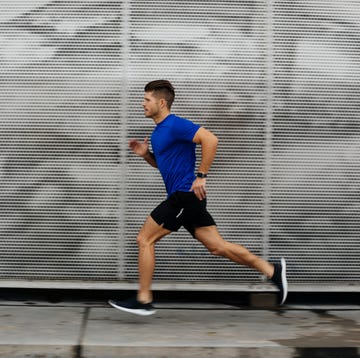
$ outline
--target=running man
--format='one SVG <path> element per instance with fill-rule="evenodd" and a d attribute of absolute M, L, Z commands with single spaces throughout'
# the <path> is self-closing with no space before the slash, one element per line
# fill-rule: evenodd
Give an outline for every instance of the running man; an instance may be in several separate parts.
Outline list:
<path fill-rule="evenodd" d="M 156 312 L 152 304 L 153 299 L 151 287 L 155 265 L 155 245 L 160 239 L 183 226 L 191 235 L 205 246 L 211 254 L 225 257 L 235 262 L 252 268 L 265 275 L 280 290 L 279 303 L 284 304 L 287 295 L 286 263 L 283 257 L 279 263 L 272 264 L 253 254 L 241 245 L 225 241 L 218 231 L 214 220 L 206 208 L 206 180 L 217 150 L 218 138 L 207 129 L 188 120 L 171 113 L 171 107 L 175 97 L 175 92 L 171 83 L 166 80 L 156 80 L 147 84 L 142 105 L 146 117 L 152 118 L 156 125 L 151 136 L 151 145 L 153 152 L 149 151 L 149 142 L 147 137 L 142 141 L 130 140 L 129 147 L 137 155 L 141 157 L 149 164 L 160 171 L 165 184 L 168 196 L 166 200 L 156 207 L 147 218 L 138 235 L 137 240 L 139 251 L 138 255 L 139 289 L 136 296 L 125 301 L 109 300 L 110 304 L 117 309 L 141 315 L 150 315 Z M 197 144 L 201 146 L 201 162 L 195 175 L 196 154 L 195 149 Z"/>

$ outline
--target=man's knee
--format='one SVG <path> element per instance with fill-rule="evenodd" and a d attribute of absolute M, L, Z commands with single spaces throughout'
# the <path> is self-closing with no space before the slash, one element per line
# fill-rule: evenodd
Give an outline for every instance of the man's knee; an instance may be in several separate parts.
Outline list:
<path fill-rule="evenodd" d="M 138 247 L 142 248 L 150 246 L 155 245 L 157 241 L 161 239 L 164 235 L 149 235 L 145 233 L 140 232 L 137 237 L 137 243 Z"/>
<path fill-rule="evenodd" d="M 138 247 L 144 247 L 148 246 L 152 244 L 151 240 L 145 235 L 141 233 L 137 235 L 137 243 Z"/>
<path fill-rule="evenodd" d="M 217 256 L 226 256 L 226 251 L 227 253 L 226 246 L 226 242 L 221 242 L 221 241 L 214 244 L 207 246 L 207 248 L 212 255 Z"/>

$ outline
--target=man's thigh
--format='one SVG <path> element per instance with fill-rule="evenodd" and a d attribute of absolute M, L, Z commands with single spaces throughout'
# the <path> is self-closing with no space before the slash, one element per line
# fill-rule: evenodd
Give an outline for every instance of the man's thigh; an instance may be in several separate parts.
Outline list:
<path fill-rule="evenodd" d="M 209 226 L 199 227 L 195 228 L 194 237 L 199 241 L 205 246 L 208 248 L 210 248 L 218 245 L 219 243 L 224 241 L 218 230 L 216 225 L 213 225 Z"/>
<path fill-rule="evenodd" d="M 148 216 L 145 222 L 139 232 L 138 236 L 138 240 L 144 240 L 147 242 L 154 243 L 159 240 L 163 237 L 171 233 L 171 231 L 156 223 L 154 219 L 150 216 Z"/>

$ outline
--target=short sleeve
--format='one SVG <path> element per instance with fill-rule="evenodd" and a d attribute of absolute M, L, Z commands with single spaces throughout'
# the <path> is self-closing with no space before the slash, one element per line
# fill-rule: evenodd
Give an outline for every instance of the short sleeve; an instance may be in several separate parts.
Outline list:
<path fill-rule="evenodd" d="M 183 118 L 177 117 L 176 121 L 174 121 L 174 125 L 172 129 L 174 137 L 179 140 L 192 142 L 193 139 L 196 133 L 201 126 L 192 122 L 192 121 Z"/>

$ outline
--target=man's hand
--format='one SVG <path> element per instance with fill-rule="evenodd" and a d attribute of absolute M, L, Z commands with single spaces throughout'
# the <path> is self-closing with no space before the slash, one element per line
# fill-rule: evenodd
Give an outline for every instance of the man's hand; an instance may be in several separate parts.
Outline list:
<path fill-rule="evenodd" d="M 199 178 L 197 177 L 193 183 L 191 188 L 190 191 L 194 191 L 194 192 L 196 196 L 199 200 L 202 200 L 206 198 L 206 189 L 205 187 L 206 183 L 206 179 L 204 178 Z"/>
<path fill-rule="evenodd" d="M 135 140 L 130 140 L 129 142 L 129 146 L 132 151 L 139 156 L 144 158 L 147 154 L 149 152 L 149 148 L 148 137 L 146 137 L 143 142 L 142 142 Z"/>

